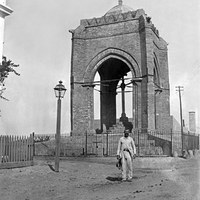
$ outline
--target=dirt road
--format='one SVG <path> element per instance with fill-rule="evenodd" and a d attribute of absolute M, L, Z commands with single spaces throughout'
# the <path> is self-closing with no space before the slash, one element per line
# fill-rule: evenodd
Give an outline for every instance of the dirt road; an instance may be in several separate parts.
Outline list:
<path fill-rule="evenodd" d="M 194 158 L 190 159 L 170 158 L 161 159 L 157 158 L 150 158 L 146 159 L 140 158 L 136 158 L 134 165 L 134 176 L 132 182 L 121 182 L 121 173 L 115 166 L 116 158 L 68 158 L 60 162 L 60 172 L 58 173 L 52 171 L 54 160 L 50 159 L 46 160 L 40 159 L 35 161 L 36 165 L 31 167 L 8 170 L 0 170 L 0 200 L 130 200 L 135 199 L 140 200 L 144 200 L 148 199 L 157 200 L 173 199 L 178 200 L 200 200 L 200 159 Z"/>

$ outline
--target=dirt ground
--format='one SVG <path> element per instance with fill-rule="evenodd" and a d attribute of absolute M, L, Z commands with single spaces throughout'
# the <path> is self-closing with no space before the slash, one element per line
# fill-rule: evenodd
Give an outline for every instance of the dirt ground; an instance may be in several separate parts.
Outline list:
<path fill-rule="evenodd" d="M 68 158 L 60 160 L 60 172 L 54 172 L 54 158 L 36 158 L 34 166 L 23 168 L 0 170 L 0 200 L 130 200 L 134 199 L 141 200 L 163 200 L 167 199 L 182 200 L 200 200 L 200 158 L 183 159 L 181 158 L 136 158 L 134 161 L 134 176 L 132 182 L 121 182 L 121 172 L 115 167 L 116 158 L 102 158 L 95 157 L 91 158 Z"/>

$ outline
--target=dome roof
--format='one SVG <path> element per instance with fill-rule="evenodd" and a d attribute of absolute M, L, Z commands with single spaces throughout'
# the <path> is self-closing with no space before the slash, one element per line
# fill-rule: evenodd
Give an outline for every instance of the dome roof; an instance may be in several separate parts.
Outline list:
<path fill-rule="evenodd" d="M 119 0 L 119 4 L 108 11 L 105 15 L 106 16 L 115 15 L 128 12 L 133 11 L 134 11 L 132 8 L 125 5 L 123 5 L 122 0 Z"/>

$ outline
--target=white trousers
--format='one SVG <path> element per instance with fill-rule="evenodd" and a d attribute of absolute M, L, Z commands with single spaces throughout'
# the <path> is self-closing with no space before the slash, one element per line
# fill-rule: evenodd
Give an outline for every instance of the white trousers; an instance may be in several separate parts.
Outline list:
<path fill-rule="evenodd" d="M 133 175 L 133 172 L 132 159 L 128 151 L 123 151 L 122 154 L 122 179 L 127 179 L 125 178 L 131 179 Z"/>

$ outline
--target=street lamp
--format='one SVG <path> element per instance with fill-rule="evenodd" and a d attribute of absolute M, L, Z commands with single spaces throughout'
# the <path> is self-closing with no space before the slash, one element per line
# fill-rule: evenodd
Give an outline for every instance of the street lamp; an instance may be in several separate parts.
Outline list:
<path fill-rule="evenodd" d="M 55 156 L 55 172 L 59 172 L 59 164 L 60 148 L 60 133 L 61 117 L 61 98 L 65 98 L 64 97 L 66 90 L 65 86 L 62 83 L 62 81 L 59 81 L 59 84 L 54 88 L 55 94 L 55 95 L 58 99 L 57 104 L 57 117 L 56 134 L 56 139 Z"/>

